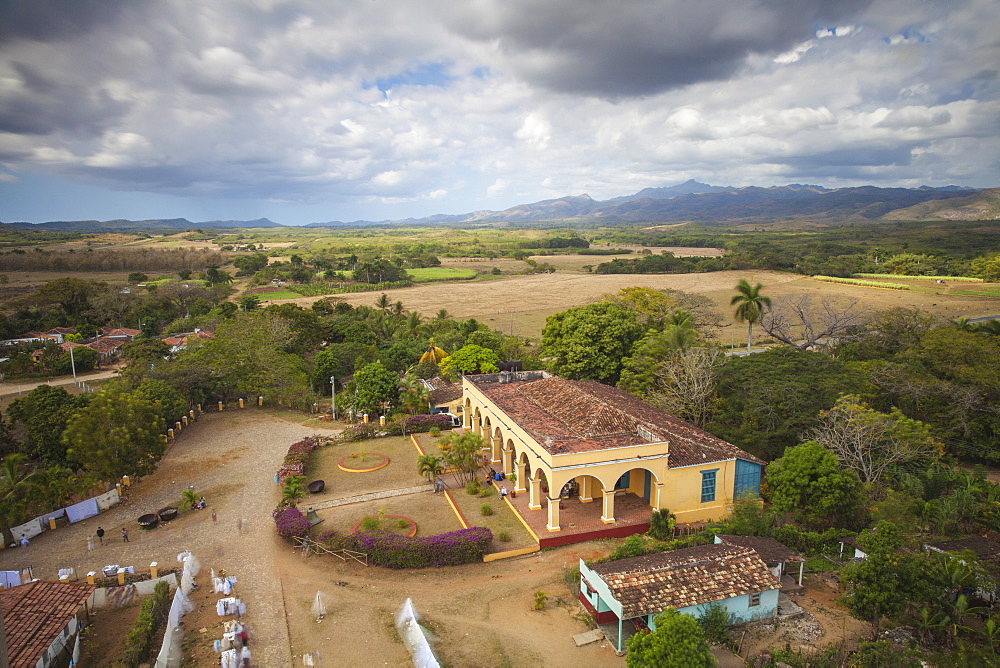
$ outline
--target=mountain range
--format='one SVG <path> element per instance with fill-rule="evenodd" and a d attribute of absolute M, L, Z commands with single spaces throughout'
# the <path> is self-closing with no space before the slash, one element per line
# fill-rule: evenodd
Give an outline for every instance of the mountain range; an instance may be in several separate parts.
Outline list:
<path fill-rule="evenodd" d="M 768 187 L 738 187 L 714 186 L 690 180 L 674 186 L 645 188 L 631 195 L 600 201 L 583 194 L 519 205 L 500 211 L 477 211 L 464 214 L 432 216 L 389 221 L 333 221 L 309 224 L 304 227 L 355 227 L 385 224 L 404 225 L 468 225 L 547 222 L 617 224 L 695 222 L 704 225 L 770 225 L 786 223 L 808 223 L 824 226 L 879 220 L 997 220 L 1000 216 L 1000 188 L 979 190 L 957 186 L 906 188 L 882 188 L 871 186 L 830 189 L 821 186 L 797 184 Z M 14 229 L 85 232 L 115 232 L 283 227 L 267 218 L 246 221 L 222 220 L 193 222 L 183 218 L 135 221 L 119 219 L 108 221 L 57 221 L 37 224 L 16 222 L 3 225 Z"/>

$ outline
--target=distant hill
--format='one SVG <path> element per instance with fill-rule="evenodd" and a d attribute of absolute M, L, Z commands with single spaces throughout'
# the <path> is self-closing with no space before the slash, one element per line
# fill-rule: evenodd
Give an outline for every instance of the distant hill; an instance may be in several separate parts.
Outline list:
<path fill-rule="evenodd" d="M 519 205 L 500 211 L 483 210 L 461 214 L 443 214 L 389 221 L 317 222 L 304 227 L 363 227 L 382 224 L 405 225 L 475 225 L 479 224 L 551 222 L 609 224 L 695 222 L 705 225 L 738 226 L 748 229 L 758 226 L 824 227 L 883 219 L 896 220 L 943 219 L 966 220 L 980 219 L 995 220 L 1000 216 L 1000 187 L 981 191 L 957 186 L 906 188 L 880 188 L 871 186 L 831 189 L 815 185 L 800 184 L 766 187 L 751 186 L 738 188 L 710 185 L 690 180 L 674 186 L 645 188 L 631 195 L 599 201 L 586 194 L 567 196 Z M 37 224 L 11 223 L 12 227 L 24 229 L 79 232 L 133 232 L 162 230 L 258 228 L 283 227 L 268 219 L 194 222 L 180 218 L 139 221 L 66 221 Z"/>
<path fill-rule="evenodd" d="M 193 222 L 183 218 L 159 219 L 136 221 L 121 219 L 105 221 L 88 220 L 80 221 L 56 221 L 36 224 L 20 222 L 8 223 L 11 228 L 28 230 L 91 233 L 108 232 L 132 232 L 166 230 L 182 230 L 196 228 L 207 229 L 266 228 L 283 226 L 266 218 L 247 221 L 221 220 Z"/>
<path fill-rule="evenodd" d="M 942 200 L 937 199 L 890 212 L 883 217 L 888 220 L 1000 220 L 1000 188 L 991 188 L 979 191 L 973 194 L 952 199 Z"/>

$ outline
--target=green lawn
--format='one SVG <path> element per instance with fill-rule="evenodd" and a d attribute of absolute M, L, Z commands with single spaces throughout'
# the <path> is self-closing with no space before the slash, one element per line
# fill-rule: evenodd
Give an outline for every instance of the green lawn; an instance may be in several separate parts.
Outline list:
<path fill-rule="evenodd" d="M 426 282 L 448 280 L 457 280 L 474 278 L 478 275 L 476 271 L 469 269 L 465 269 L 441 267 L 409 269 L 406 271 L 412 278 L 413 282 Z"/>
<path fill-rule="evenodd" d="M 255 296 L 262 301 L 284 299 L 295 299 L 303 297 L 302 294 L 288 290 L 280 290 L 276 291 L 273 291 L 256 294 Z"/>

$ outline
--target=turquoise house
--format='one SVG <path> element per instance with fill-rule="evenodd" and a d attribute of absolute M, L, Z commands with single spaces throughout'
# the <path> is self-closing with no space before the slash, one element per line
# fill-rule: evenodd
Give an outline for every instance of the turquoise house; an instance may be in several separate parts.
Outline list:
<path fill-rule="evenodd" d="M 614 561 L 590 566 L 580 560 L 581 583 L 579 599 L 599 624 L 618 623 L 619 652 L 621 648 L 621 629 L 623 622 L 655 630 L 655 617 L 668 607 L 697 617 L 714 604 L 723 605 L 736 622 L 747 622 L 776 616 L 780 582 L 768 566 L 753 549 L 723 543 L 695 547 Z"/>

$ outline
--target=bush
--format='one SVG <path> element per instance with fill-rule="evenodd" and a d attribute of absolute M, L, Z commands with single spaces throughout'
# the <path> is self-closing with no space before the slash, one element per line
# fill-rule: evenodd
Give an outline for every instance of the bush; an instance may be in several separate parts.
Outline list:
<path fill-rule="evenodd" d="M 151 656 L 152 645 L 159 629 L 165 621 L 170 604 L 169 585 L 163 580 L 155 586 L 153 596 L 144 600 L 138 618 L 126 638 L 123 660 L 124 664 L 130 668 L 134 668 L 147 661 Z"/>
<path fill-rule="evenodd" d="M 511 542 L 511 537 L 508 531 L 501 531 L 497 536 L 498 540 L 502 542 Z"/>
<path fill-rule="evenodd" d="M 802 530 L 790 525 L 784 525 L 773 530 L 772 537 L 794 550 L 802 553 L 813 554 L 832 553 L 838 549 L 840 540 L 846 537 L 858 535 L 856 533 L 845 529 L 830 528 L 822 533 Z"/>
<path fill-rule="evenodd" d="M 652 538 L 663 541 L 672 540 L 674 537 L 674 530 L 676 522 L 675 516 L 667 509 L 657 509 L 652 512 L 648 534 Z"/>
<path fill-rule="evenodd" d="M 706 639 L 711 643 L 727 647 L 732 647 L 733 643 L 732 633 L 730 628 L 734 620 L 724 605 L 717 603 L 713 603 L 697 618 L 699 623 L 704 631 Z"/>
<path fill-rule="evenodd" d="M 360 529 L 364 531 L 369 531 L 378 530 L 380 527 L 380 522 L 379 518 L 369 516 L 369 517 L 364 517 L 360 525 Z"/>
<path fill-rule="evenodd" d="M 479 483 L 474 480 L 472 480 L 465 484 L 465 489 L 466 493 L 472 496 L 478 495 L 481 490 Z"/>
<path fill-rule="evenodd" d="M 284 482 L 289 476 L 300 476 L 304 475 L 310 459 L 313 450 L 323 444 L 324 440 L 320 437 L 312 436 L 292 444 L 289 448 L 286 454 L 282 465 L 278 472 L 279 481 Z"/>
<path fill-rule="evenodd" d="M 309 520 L 295 507 L 277 508 L 272 514 L 276 524 L 279 535 L 287 540 L 296 537 L 303 538 L 307 536 L 311 527 Z"/>
<path fill-rule="evenodd" d="M 440 428 L 436 426 L 432 426 L 428 431 L 428 432 L 432 437 L 436 438 L 440 436 L 441 430 Z"/>
<path fill-rule="evenodd" d="M 538 590 L 534 594 L 534 610 L 542 610 L 547 602 L 548 595 L 543 591 Z"/>
<path fill-rule="evenodd" d="M 485 503 L 480 506 L 480 513 L 484 516 L 490 516 L 494 514 L 494 510 L 490 504 Z"/>
<path fill-rule="evenodd" d="M 369 564 L 394 569 L 436 567 L 481 562 L 484 555 L 493 538 L 492 531 L 483 527 L 475 527 L 429 537 L 407 537 L 383 531 L 374 531 L 355 534 L 345 534 L 335 531 L 327 532 L 318 539 L 331 549 L 349 549 L 367 554 Z"/>
<path fill-rule="evenodd" d="M 451 429 L 452 425 L 452 419 L 450 415 L 444 414 L 421 414 L 407 417 L 404 422 L 406 433 L 413 433 L 430 432 L 436 428 L 439 434 L 441 430 Z"/>

